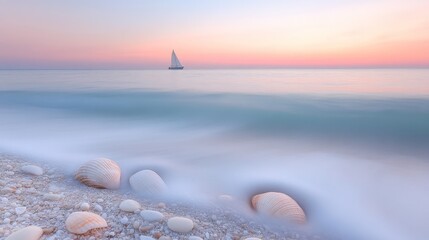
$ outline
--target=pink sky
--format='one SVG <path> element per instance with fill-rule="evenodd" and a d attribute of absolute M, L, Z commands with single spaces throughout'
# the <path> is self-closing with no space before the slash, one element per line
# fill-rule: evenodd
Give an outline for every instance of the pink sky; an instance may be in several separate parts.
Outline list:
<path fill-rule="evenodd" d="M 29 3 L 21 0 L 2 2 L 0 28 L 0 68 L 164 68 L 168 66 L 171 49 L 175 49 L 183 64 L 188 68 L 245 67 L 308 67 L 413 66 L 420 67 L 429 66 L 429 1 L 413 0 L 406 1 L 392 0 L 366 1 L 343 1 L 329 0 L 310 3 L 299 3 L 272 1 L 250 1 L 245 5 L 225 0 L 214 3 L 204 3 L 194 0 L 184 3 L 177 1 L 156 2 L 146 1 L 131 1 L 123 2 L 95 0 L 90 3 L 80 0 L 67 3 L 53 0 L 44 0 Z"/>

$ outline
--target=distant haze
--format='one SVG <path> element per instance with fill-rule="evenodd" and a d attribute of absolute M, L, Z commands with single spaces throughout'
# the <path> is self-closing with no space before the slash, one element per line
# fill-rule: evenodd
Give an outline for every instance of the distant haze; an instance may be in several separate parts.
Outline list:
<path fill-rule="evenodd" d="M 383 0 L 341 1 L 337 0 L 311 1 L 277 1 L 271 0 L 229 1 L 225 0 L 213 1 L 192 0 L 188 1 L 158 1 L 138 0 L 124 1 L 102 0 L 42 0 L 38 1 L 6 0 L 0 3 L 0 69 L 13 69 L 134 68 L 168 68 L 171 52 L 174 48 L 185 68 L 273 67 L 429 67 L 429 1 L 413 0 Z"/>

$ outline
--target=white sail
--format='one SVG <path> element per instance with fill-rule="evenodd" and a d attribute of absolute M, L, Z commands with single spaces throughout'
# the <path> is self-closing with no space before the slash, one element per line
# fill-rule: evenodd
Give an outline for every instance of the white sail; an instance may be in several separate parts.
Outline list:
<path fill-rule="evenodd" d="M 170 69 L 183 69 L 183 67 L 180 62 L 175 53 L 173 49 L 171 59 L 171 64 Z"/>

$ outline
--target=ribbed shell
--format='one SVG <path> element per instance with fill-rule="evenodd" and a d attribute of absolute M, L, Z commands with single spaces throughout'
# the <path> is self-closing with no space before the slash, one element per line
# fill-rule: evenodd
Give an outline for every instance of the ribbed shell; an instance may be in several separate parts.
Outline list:
<path fill-rule="evenodd" d="M 75 234 L 83 234 L 89 231 L 90 230 L 94 229 L 107 227 L 107 222 L 100 216 L 96 214 L 89 212 L 75 212 L 71 214 L 70 214 L 66 220 L 65 224 L 68 231 Z"/>
<path fill-rule="evenodd" d="M 132 189 L 138 193 L 143 194 L 153 195 L 154 194 L 160 194 L 166 191 L 167 187 L 165 183 L 159 175 L 155 172 L 151 170 L 143 170 L 136 173 L 130 177 L 129 181 Z"/>
<path fill-rule="evenodd" d="M 286 218 L 290 220 L 295 223 L 302 224 L 306 223 L 306 218 L 305 214 L 303 210 L 296 201 L 287 195 L 282 193 L 276 192 L 269 192 L 256 195 L 251 199 L 252 205 L 255 210 L 260 213 L 273 216 L 282 218 Z"/>
<path fill-rule="evenodd" d="M 43 229 L 37 226 L 28 226 L 30 227 L 26 227 L 14 232 L 5 239 L 8 240 L 38 240 L 43 234 Z"/>
<path fill-rule="evenodd" d="M 120 184 L 120 180 L 121 172 L 120 168 L 117 163 L 112 160 L 105 158 L 98 158 L 100 159 L 93 160 L 88 162 L 79 168 L 75 176 L 77 180 L 81 181 L 83 183 L 88 186 L 99 188 L 115 189 L 119 188 Z"/>

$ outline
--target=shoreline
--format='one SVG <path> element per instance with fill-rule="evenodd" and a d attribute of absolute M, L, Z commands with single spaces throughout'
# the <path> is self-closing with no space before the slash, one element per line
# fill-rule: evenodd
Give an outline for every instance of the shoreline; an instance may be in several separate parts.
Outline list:
<path fill-rule="evenodd" d="M 2 175 L 0 182 L 1 195 L 0 202 L 1 217 L 0 238 L 4 238 L 22 228 L 33 225 L 41 227 L 45 232 L 40 239 L 62 239 L 66 240 L 77 239 L 158 239 L 162 240 L 175 239 L 224 239 L 228 240 L 255 239 L 283 239 L 287 240 L 304 239 L 321 239 L 319 235 L 304 234 L 286 227 L 273 229 L 269 226 L 241 214 L 231 208 L 212 205 L 205 207 L 197 206 L 192 204 L 167 201 L 157 201 L 145 199 L 131 192 L 124 192 L 116 190 L 98 189 L 79 184 L 72 177 L 65 175 L 59 170 L 44 164 L 35 163 L 22 158 L 10 155 L 0 154 L 0 171 Z M 81 235 L 76 235 L 67 231 L 65 224 L 66 219 L 71 213 L 80 211 L 83 202 L 90 206 L 86 211 L 95 213 L 104 218 L 108 227 L 95 229 Z M 186 233 L 179 233 L 171 230 L 167 223 L 168 219 L 179 216 L 187 218 L 193 221 L 193 229 Z M 125 199 L 131 199 L 140 203 L 141 208 L 133 212 L 124 212 L 119 209 L 119 204 Z M 45 172 L 39 176 L 23 173 L 20 167 L 32 164 L 40 166 Z M 140 213 L 144 210 L 152 210 L 162 214 L 162 219 L 150 222 L 143 219 Z"/>

